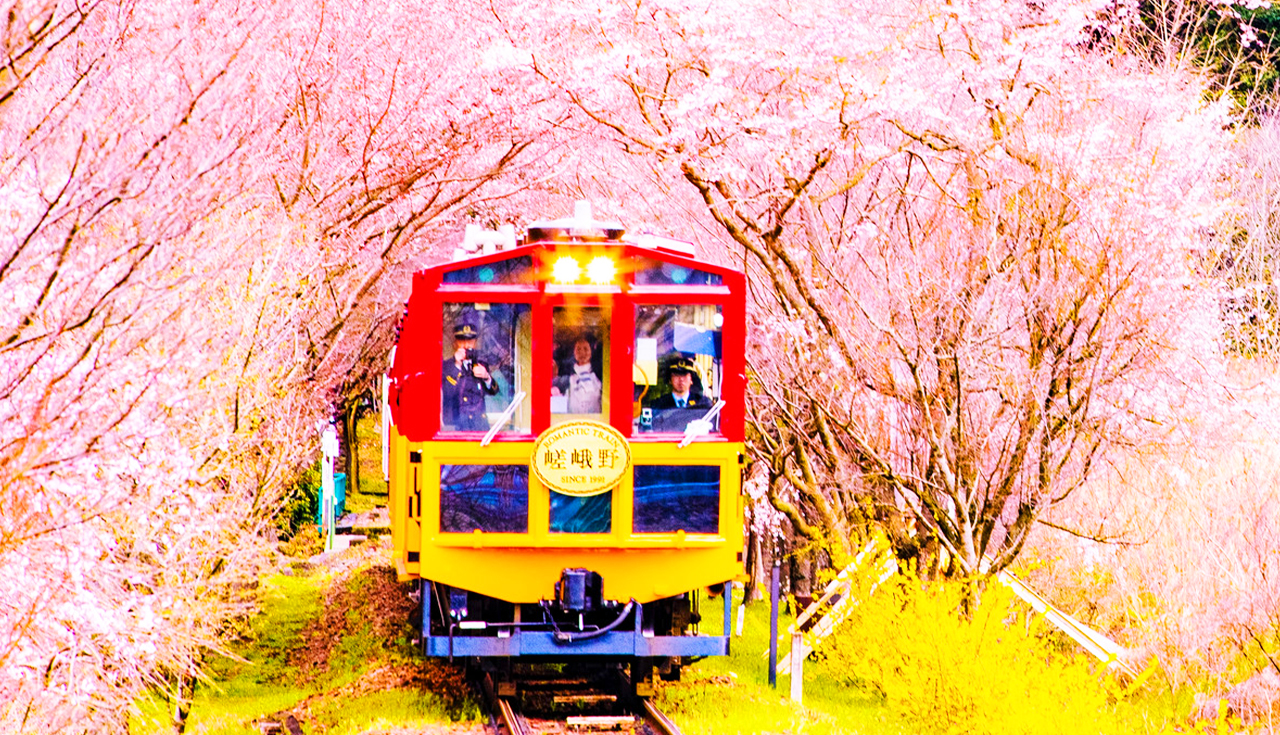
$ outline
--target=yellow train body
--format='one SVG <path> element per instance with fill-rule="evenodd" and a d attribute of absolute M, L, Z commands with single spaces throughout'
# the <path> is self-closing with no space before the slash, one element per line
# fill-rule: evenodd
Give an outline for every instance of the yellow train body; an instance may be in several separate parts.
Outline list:
<path fill-rule="evenodd" d="M 630 443 L 632 465 L 694 465 L 720 468 L 719 533 L 633 533 L 633 485 L 630 467 L 612 493 L 610 532 L 604 533 L 559 533 L 550 531 L 550 494 L 533 471 L 529 473 L 528 528 L 526 533 L 481 532 L 447 533 L 440 530 L 440 477 L 443 464 L 514 465 L 532 463 L 533 441 L 503 441 L 481 446 L 479 442 L 409 441 L 392 426 L 390 436 L 390 502 L 397 571 L 401 580 L 425 579 L 513 603 L 534 603 L 555 598 L 555 586 L 565 568 L 586 568 L 601 575 L 604 599 L 645 603 L 742 577 L 743 509 L 740 482 L 741 442 L 701 441 L 679 449 L 674 442 L 639 441 Z"/>
<path fill-rule="evenodd" d="M 685 658 L 727 654 L 729 637 L 700 634 L 699 590 L 743 578 L 743 509 L 741 470 L 745 436 L 745 276 L 732 269 L 698 261 L 675 240 L 625 239 L 622 227 L 581 215 L 532 225 L 524 243 L 481 253 L 463 243 L 461 260 L 418 271 L 399 331 L 388 390 L 390 509 L 395 561 L 400 580 L 415 581 L 422 612 L 423 650 L 429 656 L 568 658 L 604 657 L 636 661 L 639 681 L 653 664 L 676 670 Z M 721 598 L 728 631 L 729 595 Z"/>

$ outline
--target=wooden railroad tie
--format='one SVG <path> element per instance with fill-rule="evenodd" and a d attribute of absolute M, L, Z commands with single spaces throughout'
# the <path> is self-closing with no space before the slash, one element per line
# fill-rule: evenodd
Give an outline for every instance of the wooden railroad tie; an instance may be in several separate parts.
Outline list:
<path fill-rule="evenodd" d="M 573 694 L 571 695 L 557 695 L 553 696 L 553 704 L 590 704 L 611 703 L 617 701 L 617 696 L 609 694 Z"/>
<path fill-rule="evenodd" d="M 633 716 L 571 716 L 566 719 L 566 724 L 569 728 L 578 729 L 609 730 L 616 730 L 633 726 L 637 719 Z"/>

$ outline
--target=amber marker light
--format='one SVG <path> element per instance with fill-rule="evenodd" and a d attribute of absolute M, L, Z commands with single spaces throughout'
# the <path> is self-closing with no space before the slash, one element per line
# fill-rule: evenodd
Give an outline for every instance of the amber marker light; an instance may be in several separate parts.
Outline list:
<path fill-rule="evenodd" d="M 583 273 L 577 260 L 569 256 L 564 256 L 557 259 L 553 267 L 552 276 L 555 281 L 564 284 L 569 284 L 577 282 Z"/>
<path fill-rule="evenodd" d="M 586 270 L 588 279 L 592 284 L 601 285 L 608 284 L 614 282 L 616 275 L 616 266 L 613 260 L 605 256 L 598 256 L 589 263 Z"/>

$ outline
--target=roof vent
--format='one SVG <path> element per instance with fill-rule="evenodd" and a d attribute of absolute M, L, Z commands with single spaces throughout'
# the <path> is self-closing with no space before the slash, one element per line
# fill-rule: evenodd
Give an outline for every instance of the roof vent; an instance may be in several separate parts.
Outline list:
<path fill-rule="evenodd" d="M 454 250 L 453 259 L 455 261 L 515 248 L 516 242 L 514 226 L 510 224 L 501 225 L 497 230 L 484 230 L 479 224 L 467 224 L 463 240 L 459 247 Z"/>
<path fill-rule="evenodd" d="M 619 241 L 626 229 L 618 222 L 594 220 L 590 201 L 577 201 L 573 218 L 534 222 L 528 229 L 528 242 L 600 242 Z"/>

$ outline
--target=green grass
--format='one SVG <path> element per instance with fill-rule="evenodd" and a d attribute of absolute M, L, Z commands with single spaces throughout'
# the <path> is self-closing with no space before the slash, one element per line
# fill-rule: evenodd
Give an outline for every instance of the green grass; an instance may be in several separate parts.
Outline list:
<path fill-rule="evenodd" d="M 424 662 L 413 648 L 409 628 L 394 620 L 388 629 L 372 621 L 368 600 L 397 594 L 385 568 L 364 568 L 337 578 L 319 570 L 311 576 L 275 576 L 263 581 L 261 612 L 246 623 L 237 654 L 245 660 L 211 660 L 210 681 L 199 687 L 186 732 L 195 735 L 246 735 L 259 732 L 253 722 L 288 709 L 299 715 L 306 731 L 348 735 L 402 728 L 454 727 L 474 733 L 480 714 L 458 671 L 437 660 Z M 944 708 L 929 722 L 929 691 L 919 690 L 925 714 L 895 709 L 892 696 L 850 683 L 859 666 L 847 657 L 872 645 L 887 645 L 894 632 L 877 626 L 902 624 L 891 612 L 867 616 L 859 630 L 841 632 L 854 639 L 834 642 L 804 664 L 804 706 L 789 701 L 789 677 L 779 675 L 777 690 L 768 686 L 769 605 L 763 600 L 747 606 L 743 636 L 731 638 L 731 656 L 704 659 L 685 668 L 682 682 L 658 684 L 656 702 L 689 735 L 762 733 L 893 735 L 930 732 L 971 732 L 964 723 L 946 722 Z M 982 732 L 1037 733 L 1047 705 L 1044 696 L 1061 670 L 1023 661 L 1022 677 L 1045 679 L 1029 690 L 1042 698 L 1025 704 L 996 690 L 998 708 L 983 698 L 984 678 L 998 680 L 1013 673 L 994 663 L 974 665 L 922 649 L 908 649 L 903 680 L 925 681 L 918 670 L 934 668 L 961 690 L 975 690 L 976 701 L 991 709 L 1001 709 L 1001 720 Z M 1098 717 L 1084 716 L 1079 733 L 1162 733 L 1197 730 L 1177 714 L 1189 711 L 1189 697 L 1157 691 L 1119 698 L 1106 677 L 1084 677 L 1063 692 L 1075 703 L 1096 706 Z M 321 620 L 342 631 L 316 661 L 300 665 L 298 656 Z M 164 702 L 144 701 L 131 733 L 168 732 Z M 701 633 L 720 634 L 724 605 L 715 598 L 701 601 Z M 1023 631 L 997 616 L 993 628 L 1006 655 Z M 942 636 L 957 636 L 946 625 L 920 618 L 914 625 L 940 627 Z M 397 671 L 404 679 L 388 684 L 376 678 L 379 671 Z M 784 634 L 793 616 L 781 614 L 778 627 Z M 956 640 L 941 646 L 955 649 L 966 641 Z M 1053 707 L 1070 709 L 1071 702 L 1054 702 Z"/>
<path fill-rule="evenodd" d="M 981 732 L 1038 733 L 1047 708 L 1063 711 L 1092 707 L 1074 732 L 1139 733 L 1204 732 L 1204 724 L 1187 722 L 1192 695 L 1149 686 L 1125 695 L 1104 675 L 1077 675 L 1073 688 L 1054 690 L 1058 650 L 1036 649 L 1044 664 L 1019 655 L 1016 640 L 1023 635 L 1006 612 L 992 617 L 993 645 L 967 636 L 963 623 L 955 624 L 954 605 L 925 606 L 906 619 L 903 600 L 879 606 L 883 591 L 862 607 L 867 611 L 857 625 L 849 626 L 804 664 L 803 706 L 789 700 L 790 678 L 780 673 L 776 690 L 768 685 L 769 603 L 761 600 L 747 605 L 743 636 L 732 638 L 730 656 L 709 658 L 686 667 L 681 683 L 658 683 L 656 702 L 690 735 L 764 733 L 893 735 L 930 732 L 976 732 L 972 717 L 949 715 L 953 702 L 929 703 L 950 686 L 967 702 L 956 706 L 1001 711 Z M 262 581 L 260 613 L 245 622 L 236 654 L 244 660 L 210 658 L 209 681 L 199 685 L 186 732 L 195 735 L 252 735 L 259 732 L 254 721 L 289 710 L 302 715 L 305 731 L 347 735 L 399 728 L 432 729 L 451 722 L 464 732 L 475 732 L 480 712 L 454 667 L 423 661 L 413 648 L 407 626 L 375 628 L 370 622 L 369 599 L 401 593 L 388 587 L 385 568 L 381 577 L 362 571 L 337 578 L 322 569 L 308 576 L 273 576 Z M 381 473 L 378 416 L 370 415 L 359 421 L 363 481 L 359 492 L 348 494 L 348 511 L 368 510 L 387 501 Z M 323 652 L 324 660 L 299 666 L 297 652 L 321 619 L 342 632 Z M 172 732 L 165 701 L 141 701 L 131 733 Z M 723 604 L 719 598 L 701 600 L 701 632 L 718 636 L 722 630 Z M 867 678 L 867 661 L 891 659 L 900 671 L 877 684 Z M 370 684 L 370 677 L 385 669 L 414 673 L 415 681 Z M 944 654 L 965 644 L 995 658 L 979 663 Z M 1022 688 L 1005 686 L 1013 661 L 1029 684 Z M 385 564 L 386 550 L 364 549 L 369 561 Z M 783 612 L 778 629 L 784 634 L 794 615 Z M 938 630 L 932 637 L 906 634 L 917 629 Z M 1007 695 L 1008 691 L 1033 693 L 1040 699 Z M 735 620 L 742 591 L 737 591 L 733 609 Z M 789 642 L 782 640 L 778 656 L 785 655 Z M 948 716 L 967 722 L 946 722 Z"/>
<path fill-rule="evenodd" d="M 413 691 L 397 689 L 326 701 L 311 710 L 327 735 L 350 735 L 393 728 L 426 728 L 460 720 L 463 728 L 470 729 L 471 724 L 480 721 L 479 707 L 473 703 L 460 719 L 450 705 L 439 698 Z"/>
<path fill-rule="evenodd" d="M 381 453 L 380 414 L 375 412 L 367 414 L 358 421 L 356 434 L 360 447 L 359 452 L 360 486 L 357 492 L 347 492 L 345 509 L 349 513 L 364 512 L 387 504 L 388 484 L 383 478 Z"/>
<path fill-rule="evenodd" d="M 260 611 L 245 623 L 234 658 L 218 657 L 209 661 L 208 681 L 198 686 L 185 733 L 193 735 L 240 735 L 260 732 L 255 723 L 265 718 L 280 720 L 288 710 L 298 717 L 306 732 L 361 733 L 372 729 L 476 721 L 480 711 L 454 668 L 422 661 L 415 651 L 401 593 L 407 594 L 407 587 L 396 585 L 385 563 L 385 546 L 347 553 L 364 554 L 364 563 L 341 574 L 319 569 L 307 576 L 275 576 L 265 579 L 260 590 Z M 152 698 L 140 703 L 130 733 L 171 732 L 166 703 Z"/>
<path fill-rule="evenodd" d="M 1019 604 L 990 610 L 985 633 L 955 615 L 954 607 L 938 604 L 910 620 L 903 618 L 900 598 L 886 599 L 881 611 L 860 618 L 857 625 L 844 627 L 804 664 L 803 706 L 789 700 L 790 678 L 779 673 L 776 690 L 768 686 L 769 602 L 759 601 L 747 605 L 743 635 L 732 639 L 730 656 L 705 659 L 686 668 L 681 682 L 660 684 L 655 702 L 690 735 L 744 733 L 857 733 L 863 735 L 967 732 L 1036 733 L 1048 732 L 1137 733 L 1203 732 L 1203 723 L 1188 722 L 1192 693 L 1170 691 L 1154 678 L 1129 692 L 1083 654 L 1046 631 L 1036 615 L 1029 625 Z M 894 650 L 880 658 L 897 658 L 898 670 L 889 677 L 901 690 L 885 692 L 858 677 L 877 655 L 870 647 Z M 720 634 L 724 609 L 720 599 L 703 600 L 701 633 Z M 784 611 L 779 619 L 779 658 L 788 651 L 786 631 L 794 617 Z M 1000 598 L 989 593 L 983 604 L 1004 605 Z M 734 603 L 735 620 L 742 593 L 738 590 Z"/>
<path fill-rule="evenodd" d="M 319 616 L 322 606 L 322 586 L 327 580 L 321 576 L 293 576 L 277 575 L 263 580 L 261 591 L 261 614 L 250 619 L 248 641 L 250 645 L 246 652 L 252 654 L 252 658 L 243 662 L 219 659 L 212 671 L 231 685 L 273 685 L 292 680 L 296 673 L 289 664 L 289 658 L 304 627 Z"/>
<path fill-rule="evenodd" d="M 779 673 L 776 690 L 768 686 L 769 601 L 765 600 L 747 604 L 742 636 L 731 638 L 730 656 L 708 658 L 686 667 L 681 682 L 661 685 L 655 701 L 689 735 L 747 733 L 801 733 L 819 735 L 842 733 L 899 733 L 903 730 L 883 724 L 884 712 L 878 699 L 834 683 L 822 662 L 805 662 L 802 706 L 790 701 L 790 678 Z M 702 599 L 700 632 L 711 635 L 720 635 L 723 628 L 723 604 L 721 598 Z M 779 632 L 783 636 L 795 616 L 783 610 L 779 616 Z M 733 610 L 735 620 L 743 591 L 736 589 Z M 789 650 L 787 642 L 779 645 L 779 659 Z"/>
<path fill-rule="evenodd" d="M 296 673 L 289 664 L 290 653 L 298 642 L 298 637 L 307 624 L 319 616 L 322 600 L 321 577 L 294 577 L 279 575 L 264 580 L 260 592 L 260 612 L 247 621 L 243 633 L 244 641 L 235 652 L 240 660 L 211 655 L 207 673 L 210 680 L 198 685 L 186 731 L 191 734 L 216 733 L 227 735 L 260 732 L 251 724 L 254 719 L 289 708 L 313 693 L 314 689 L 295 686 L 291 683 Z M 141 713 L 130 732 L 169 732 L 167 704 L 153 699 L 140 703 Z"/>
<path fill-rule="evenodd" d="M 297 682 L 297 672 L 290 663 L 291 652 L 298 646 L 300 635 L 306 626 L 320 615 L 323 597 L 322 586 L 326 580 L 323 576 L 297 577 L 279 575 L 263 580 L 260 614 L 250 619 L 244 642 L 236 652 L 243 660 L 220 658 L 213 660 L 210 669 L 211 682 L 198 688 L 186 732 L 197 735 L 217 733 L 223 735 L 258 732 L 251 721 L 290 708 L 318 690 L 313 686 L 300 686 Z"/>

